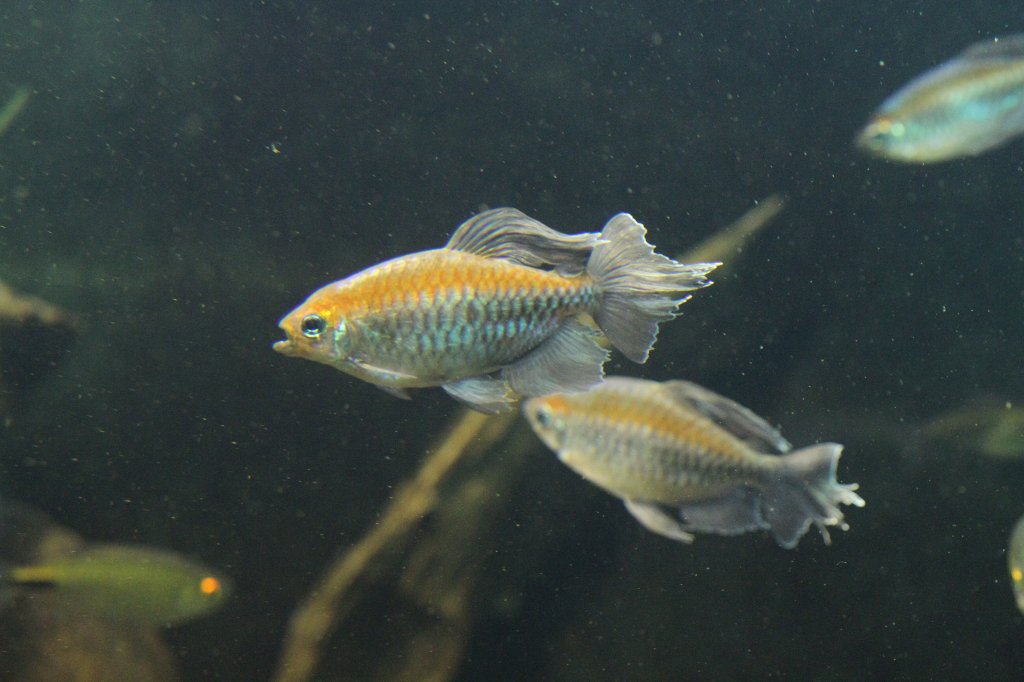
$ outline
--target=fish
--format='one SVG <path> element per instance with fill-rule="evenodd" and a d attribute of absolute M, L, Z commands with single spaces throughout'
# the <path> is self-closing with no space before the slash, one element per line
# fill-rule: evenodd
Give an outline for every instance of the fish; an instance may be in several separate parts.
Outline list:
<path fill-rule="evenodd" d="M 1024 458 L 1024 407 L 1011 401 L 1001 400 L 994 397 L 984 397 L 973 399 L 956 408 L 935 417 L 916 429 L 909 440 L 907 452 L 916 454 L 942 447 L 980 454 L 988 458 L 1010 460 Z"/>
<path fill-rule="evenodd" d="M 1018 610 L 1024 613 L 1024 515 L 1015 524 L 1009 538 L 1007 553 L 1008 567 L 1013 592 Z"/>
<path fill-rule="evenodd" d="M 141 545 L 93 543 L 85 545 L 60 558 L 37 563 L 0 567 L 0 591 L 5 593 L 5 601 L 21 595 L 31 598 L 40 597 L 56 612 L 84 615 L 113 622 L 162 627 L 179 625 L 212 612 L 221 606 L 231 591 L 229 579 L 202 564 L 165 549 Z"/>
<path fill-rule="evenodd" d="M 733 265 L 742 253 L 746 244 L 777 217 L 785 206 L 786 201 L 783 196 L 776 194 L 762 200 L 732 223 L 722 228 L 676 258 L 682 261 L 716 261 L 730 257 L 729 266 Z M 726 265 L 715 273 L 721 275 Z"/>
<path fill-rule="evenodd" d="M 533 430 L 564 464 L 598 487 L 623 500 L 627 510 L 646 530 L 689 544 L 698 532 L 733 535 L 760 530 L 769 530 L 781 547 L 794 548 L 813 522 L 827 545 L 831 543 L 828 526 L 849 529 L 839 505 L 865 506 L 855 484 L 838 484 L 835 474 L 843 446 L 835 443 L 822 443 L 794 451 L 778 431 L 748 409 L 695 383 L 678 380 L 660 382 L 624 377 L 607 377 L 602 384 L 586 392 L 540 396 L 524 401 L 522 409 Z"/>
<path fill-rule="evenodd" d="M 326 364 L 406 399 L 407 389 L 439 386 L 454 398 L 482 412 L 504 412 L 521 397 L 585 390 L 601 382 L 610 344 L 634 362 L 645 363 L 655 342 L 659 324 L 675 316 L 677 308 L 691 297 L 685 293 L 711 284 L 705 276 L 720 263 L 683 264 L 656 252 L 646 240 L 646 228 L 624 212 L 611 217 L 600 233 L 563 234 L 511 207 L 480 212 L 462 224 L 444 247 L 393 258 L 318 289 L 279 321 L 286 338 L 272 345 L 278 353 Z"/>
<path fill-rule="evenodd" d="M 960 54 L 915 78 L 883 102 L 857 137 L 856 145 L 866 153 L 905 163 L 933 163 L 960 157 L 977 155 L 1001 145 L 1024 132 L 1024 33 L 1000 38 L 988 39 L 971 45 Z"/>

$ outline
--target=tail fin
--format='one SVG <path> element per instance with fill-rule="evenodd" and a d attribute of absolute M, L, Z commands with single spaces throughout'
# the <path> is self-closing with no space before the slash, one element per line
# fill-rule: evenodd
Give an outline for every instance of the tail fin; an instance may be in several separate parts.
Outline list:
<path fill-rule="evenodd" d="M 8 608 L 17 596 L 17 588 L 11 579 L 9 574 L 13 566 L 5 561 L 0 561 L 0 613 Z"/>
<path fill-rule="evenodd" d="M 596 321 L 611 343 L 633 361 L 640 363 L 645 362 L 657 336 L 658 324 L 673 317 L 677 307 L 689 298 L 678 294 L 710 285 L 705 276 L 720 263 L 683 264 L 654 252 L 654 247 L 645 240 L 646 229 L 628 214 L 620 213 L 610 219 L 601 233 L 602 241 L 594 247 L 586 268 L 601 294 L 601 304 L 595 316 Z"/>
<path fill-rule="evenodd" d="M 778 543 L 785 548 L 793 548 L 812 523 L 818 527 L 826 544 L 831 544 L 827 527 L 837 525 L 844 530 L 848 529 L 838 505 L 844 504 L 864 507 L 864 501 L 855 491 L 858 484 L 839 484 L 836 480 L 836 470 L 843 446 L 833 443 L 822 443 L 780 456 L 780 466 L 777 477 L 766 487 L 763 500 L 763 515 Z"/>

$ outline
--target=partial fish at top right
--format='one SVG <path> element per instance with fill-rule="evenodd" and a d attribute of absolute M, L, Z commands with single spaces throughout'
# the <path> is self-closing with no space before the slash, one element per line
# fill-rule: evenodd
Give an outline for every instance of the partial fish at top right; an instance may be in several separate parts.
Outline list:
<path fill-rule="evenodd" d="M 968 156 L 973 156 L 997 147 L 1024 133 L 1024 33 L 1000 38 L 990 38 L 970 46 L 958 55 L 915 78 L 883 102 L 857 137 L 856 144 L 862 150 L 870 154 L 905 163 L 932 163 Z"/>

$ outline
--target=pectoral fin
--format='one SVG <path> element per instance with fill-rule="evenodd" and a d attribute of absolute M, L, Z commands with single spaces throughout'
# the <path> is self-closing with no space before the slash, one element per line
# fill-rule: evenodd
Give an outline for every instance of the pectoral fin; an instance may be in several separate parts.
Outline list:
<path fill-rule="evenodd" d="M 371 383 L 389 394 L 399 398 L 409 400 L 410 396 L 406 390 L 398 384 L 403 384 L 407 385 L 416 381 L 416 377 L 408 374 L 375 366 L 354 357 L 350 357 L 347 362 L 353 366 L 355 375 Z"/>
<path fill-rule="evenodd" d="M 378 384 L 374 385 L 378 388 L 392 396 L 405 400 L 409 400 L 412 398 L 406 389 Z"/>

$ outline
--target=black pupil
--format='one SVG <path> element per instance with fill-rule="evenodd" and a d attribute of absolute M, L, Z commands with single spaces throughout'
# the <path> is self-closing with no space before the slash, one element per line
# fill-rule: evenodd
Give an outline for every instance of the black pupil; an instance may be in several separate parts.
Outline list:
<path fill-rule="evenodd" d="M 324 331 L 325 325 L 323 318 L 317 315 L 309 315 L 302 319 L 301 327 L 303 334 L 308 337 L 313 337 L 318 336 Z"/>
<path fill-rule="evenodd" d="M 536 416 L 537 421 L 541 426 L 546 428 L 550 426 L 551 421 L 549 412 L 546 408 L 542 408 L 537 411 Z"/>

